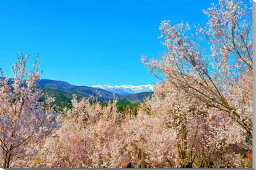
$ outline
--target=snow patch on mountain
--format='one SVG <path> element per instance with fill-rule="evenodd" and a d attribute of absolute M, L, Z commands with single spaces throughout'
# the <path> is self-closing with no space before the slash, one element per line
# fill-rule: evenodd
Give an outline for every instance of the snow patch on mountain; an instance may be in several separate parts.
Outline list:
<path fill-rule="evenodd" d="M 142 92 L 153 92 L 153 85 L 149 84 L 147 85 L 138 85 L 140 86 L 126 85 L 125 85 L 95 85 L 91 87 L 102 89 L 116 94 L 123 95 L 130 94 L 134 94 Z"/>

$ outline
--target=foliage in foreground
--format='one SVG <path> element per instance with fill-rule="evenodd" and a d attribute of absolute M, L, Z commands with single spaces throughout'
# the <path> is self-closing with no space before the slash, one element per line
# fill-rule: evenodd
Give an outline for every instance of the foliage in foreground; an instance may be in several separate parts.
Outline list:
<path fill-rule="evenodd" d="M 26 65 L 28 58 L 21 56 L 13 67 L 14 78 L 11 83 L 8 78 L 2 78 L 0 84 L 0 145 L 1 167 L 5 168 L 14 167 L 22 167 L 26 166 L 28 161 L 38 152 L 35 146 L 48 136 L 58 126 L 54 120 L 56 113 L 51 107 L 53 99 L 46 96 L 44 102 L 37 101 L 44 94 L 39 90 L 37 89 L 37 85 L 35 82 L 39 79 L 40 75 L 37 65 L 35 65 L 35 70 L 27 74 L 26 69 Z"/>
<path fill-rule="evenodd" d="M 251 144 L 246 141 L 246 131 L 231 119 L 215 109 L 210 109 L 200 101 L 188 98 L 184 101 L 184 95 L 174 89 L 170 92 L 166 92 L 166 88 L 170 89 L 170 86 L 160 85 L 155 88 L 155 93 L 153 97 L 140 106 L 136 117 L 128 112 L 125 114 L 117 112 L 115 102 L 103 106 L 99 103 L 92 103 L 87 99 L 83 99 L 79 102 L 75 97 L 73 100 L 73 109 L 68 111 L 64 114 L 59 116 L 58 121 L 62 126 L 56 133 L 57 137 L 49 137 L 41 148 L 39 153 L 31 167 L 44 167 L 46 162 L 46 167 L 53 168 L 66 168 L 64 167 L 79 168 L 130 167 L 142 168 L 145 167 L 170 167 L 174 168 L 187 167 L 251 167 L 245 159 L 250 159 L 245 155 L 252 151 Z"/>

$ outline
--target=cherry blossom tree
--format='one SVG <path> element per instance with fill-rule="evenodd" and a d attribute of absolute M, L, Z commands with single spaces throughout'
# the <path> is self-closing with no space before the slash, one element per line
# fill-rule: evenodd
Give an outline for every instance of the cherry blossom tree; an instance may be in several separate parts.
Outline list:
<path fill-rule="evenodd" d="M 17 167 L 26 167 L 26 163 L 32 156 L 36 154 L 36 150 L 33 144 L 38 143 L 47 136 L 50 135 L 54 128 L 57 127 L 55 121 L 54 122 L 55 113 L 51 107 L 51 105 L 54 100 L 51 98 L 46 96 L 44 102 L 38 101 L 44 94 L 39 90 L 37 88 L 37 83 L 41 73 L 38 69 L 39 65 L 36 61 L 34 65 L 34 70 L 28 73 L 26 69 L 29 58 L 22 55 L 18 57 L 18 61 L 13 66 L 14 79 L 6 78 L 1 78 L 0 87 L 0 149 L 2 168 Z"/>
<path fill-rule="evenodd" d="M 182 144 L 183 156 L 188 157 L 193 153 L 195 159 L 182 165 L 183 167 L 191 163 L 200 167 L 245 167 L 247 166 L 243 159 L 246 152 L 252 153 L 252 50 L 251 9 L 240 1 L 234 0 L 220 0 L 217 5 L 214 4 L 204 12 L 209 18 L 207 25 L 205 27 L 195 26 L 195 30 L 188 24 L 183 23 L 179 24 L 171 24 L 171 21 L 163 21 L 160 28 L 165 39 L 163 45 L 167 47 L 166 53 L 162 55 L 160 60 L 151 59 L 150 61 L 143 57 L 143 61 L 157 77 L 160 71 L 164 77 L 163 83 L 165 87 L 162 91 L 162 96 L 167 96 L 167 98 L 156 97 L 156 91 L 151 103 L 147 105 L 148 111 L 160 112 L 162 106 L 164 113 L 168 104 L 182 102 L 181 109 L 176 112 L 171 111 L 175 106 L 169 106 L 170 118 L 177 117 L 180 123 L 171 126 L 179 131 L 179 140 Z M 199 147 L 191 147 L 190 143 L 194 141 L 187 134 L 193 134 L 190 129 L 197 129 L 202 131 L 204 135 L 196 143 Z M 193 116 L 195 121 L 200 113 L 204 113 L 203 120 L 203 124 L 195 122 L 191 124 L 186 122 L 193 122 Z M 174 95 L 183 96 L 179 97 L 171 96 L 177 101 L 173 101 L 166 102 L 168 95 Z M 187 108 L 191 107 L 199 111 L 192 116 Z M 207 43 L 210 45 L 208 50 L 201 47 L 202 45 Z M 182 111 L 183 108 L 188 111 Z"/>
<path fill-rule="evenodd" d="M 139 115 L 144 113 L 162 120 L 160 124 L 162 128 L 167 125 L 164 129 L 168 128 L 173 130 L 172 137 L 170 135 L 169 139 L 175 147 L 171 149 L 171 155 L 175 155 L 179 156 L 171 160 L 176 160 L 175 164 L 166 167 L 174 167 L 178 168 L 185 167 L 206 167 L 210 168 L 215 167 L 215 168 L 226 167 L 251 167 L 244 161 L 244 157 L 247 151 L 251 151 L 251 144 L 246 142 L 245 137 L 246 132 L 238 123 L 233 121 L 230 117 L 223 115 L 222 112 L 215 108 L 209 107 L 203 102 L 194 97 L 187 97 L 186 93 L 179 90 L 171 84 L 163 83 L 155 87 L 153 97 L 145 101 L 141 106 L 139 111 Z M 157 125 L 151 122 L 150 125 L 154 125 L 155 128 Z M 140 122 L 138 117 L 136 121 Z M 151 136 L 155 133 L 150 133 Z"/>
<path fill-rule="evenodd" d="M 36 161 L 40 160 L 40 166 L 46 163 L 45 167 L 52 168 L 103 168 L 126 167 L 128 159 L 125 153 L 125 147 L 126 145 L 124 141 L 125 137 L 122 132 L 121 124 L 124 120 L 122 114 L 117 112 L 116 101 L 110 101 L 107 105 L 103 105 L 99 102 L 92 98 L 84 98 L 78 101 L 76 97 L 72 101 L 72 109 L 66 110 L 63 114 L 59 115 L 57 120 L 61 125 L 60 129 L 56 133 L 56 137 L 49 137 L 44 144 Z M 38 168 L 38 163 L 37 166 L 33 166 Z"/>
<path fill-rule="evenodd" d="M 187 96 L 195 97 L 200 100 L 208 106 L 217 109 L 237 123 L 246 131 L 248 136 L 252 139 L 252 113 L 250 92 L 249 93 L 247 103 L 241 107 L 247 107 L 242 109 L 238 103 L 236 94 L 241 93 L 236 90 L 244 91 L 245 89 L 239 87 L 239 83 L 244 75 L 249 76 L 247 82 L 251 85 L 252 67 L 252 32 L 251 28 L 252 22 L 252 10 L 239 0 L 219 0 L 218 5 L 214 5 L 203 12 L 208 16 L 208 24 L 204 27 L 198 26 L 194 32 L 189 24 L 182 23 L 174 25 L 169 21 L 163 21 L 160 28 L 165 39 L 163 45 L 167 47 L 166 53 L 162 56 L 160 60 L 153 60 L 148 61 L 143 57 L 143 62 L 150 67 L 151 71 L 155 73 L 160 70 L 166 78 L 168 83 L 172 84 L 180 90 L 185 92 Z M 210 49 L 204 49 L 199 45 L 208 43 Z M 249 86 L 246 90 L 251 91 L 253 86 Z M 238 93 L 234 94 L 235 90 Z"/>

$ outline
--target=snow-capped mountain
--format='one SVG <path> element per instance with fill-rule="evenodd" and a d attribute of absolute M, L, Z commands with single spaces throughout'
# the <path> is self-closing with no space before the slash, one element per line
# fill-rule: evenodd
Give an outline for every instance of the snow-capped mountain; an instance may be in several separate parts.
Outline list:
<path fill-rule="evenodd" d="M 153 92 L 153 85 L 147 84 L 149 85 L 141 85 L 139 86 L 127 85 L 97 85 L 91 87 L 102 89 L 116 94 L 122 95 L 133 94 L 134 94 L 142 92 Z"/>

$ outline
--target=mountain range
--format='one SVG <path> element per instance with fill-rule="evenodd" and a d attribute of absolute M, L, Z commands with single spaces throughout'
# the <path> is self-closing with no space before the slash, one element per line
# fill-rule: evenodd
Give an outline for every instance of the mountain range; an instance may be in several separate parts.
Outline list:
<path fill-rule="evenodd" d="M 97 85 L 91 87 L 107 90 L 105 91 L 108 91 L 118 95 L 122 95 L 135 94 L 143 92 L 153 92 L 153 86 L 149 84 L 147 85 L 134 86 L 130 85 L 119 85 L 121 86 L 113 85 L 115 86 L 111 85 Z"/>
<path fill-rule="evenodd" d="M 46 89 L 45 91 L 53 92 L 53 90 L 61 91 L 62 93 L 66 93 L 71 95 L 74 94 L 78 96 L 85 97 L 93 96 L 94 97 L 101 97 L 99 98 L 103 101 L 107 101 L 114 98 L 115 96 L 113 93 L 106 91 L 102 89 L 93 88 L 88 86 L 78 86 L 72 85 L 66 82 L 62 81 L 53 80 L 45 79 L 41 79 L 38 83 L 38 88 L 45 89 Z M 50 89 L 52 90 L 47 90 Z"/>
<path fill-rule="evenodd" d="M 103 102 L 106 102 L 115 98 L 125 103 L 136 104 L 143 102 L 143 101 L 146 97 L 151 95 L 153 94 L 153 90 L 152 85 L 133 86 L 129 85 L 118 86 L 114 86 L 98 85 L 90 87 L 88 86 L 78 86 L 72 85 L 69 83 L 62 81 L 45 79 L 41 79 L 38 83 L 38 88 L 42 89 L 42 90 L 50 96 L 55 98 L 55 103 L 58 105 L 65 105 L 69 103 L 71 103 L 72 95 L 76 94 L 78 98 L 87 97 L 92 96 Z"/>

